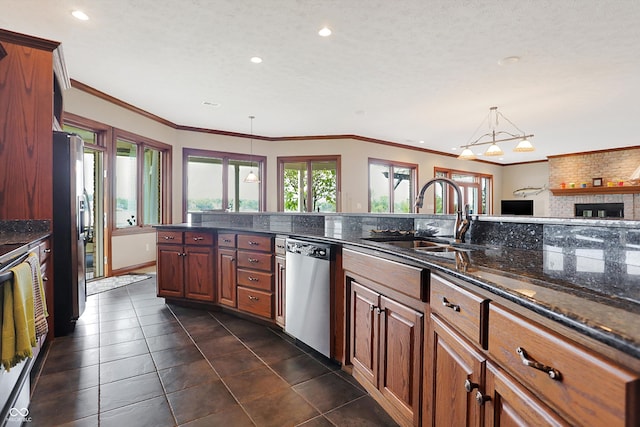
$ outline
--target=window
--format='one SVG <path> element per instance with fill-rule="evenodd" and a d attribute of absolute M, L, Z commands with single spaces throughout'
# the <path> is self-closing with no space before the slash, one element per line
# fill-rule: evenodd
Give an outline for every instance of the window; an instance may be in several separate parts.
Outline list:
<path fill-rule="evenodd" d="M 417 165 L 401 163 L 369 158 L 369 212 L 382 213 L 382 212 L 395 213 L 409 213 L 414 212 L 414 202 L 416 194 L 415 185 L 417 173 Z"/>
<path fill-rule="evenodd" d="M 279 183 L 278 190 L 279 194 L 278 201 L 278 210 L 288 212 L 340 212 L 339 194 L 340 190 L 339 181 L 340 156 L 314 156 L 312 157 L 278 157 Z"/>
<path fill-rule="evenodd" d="M 264 178 L 258 183 L 244 183 L 244 178 L 252 171 L 260 177 L 264 177 L 264 166 L 266 159 L 260 156 L 229 153 L 192 149 L 183 149 L 183 180 L 185 186 L 183 208 L 186 222 L 188 213 L 212 210 L 221 211 L 244 212 L 265 211 Z"/>
<path fill-rule="evenodd" d="M 115 157 L 112 181 L 113 187 L 114 213 L 114 229 L 129 229 L 159 224 L 168 220 L 170 204 L 167 199 L 169 181 L 168 177 L 170 150 L 170 146 L 122 131 L 115 130 Z"/>
<path fill-rule="evenodd" d="M 455 181 L 460 188 L 463 196 L 463 203 L 468 204 L 471 213 L 486 214 L 492 214 L 492 175 L 479 174 L 471 172 L 467 172 L 436 168 L 435 173 L 435 177 L 446 177 Z M 435 213 L 456 213 L 458 204 L 456 195 L 451 187 L 436 181 L 435 185 Z"/>

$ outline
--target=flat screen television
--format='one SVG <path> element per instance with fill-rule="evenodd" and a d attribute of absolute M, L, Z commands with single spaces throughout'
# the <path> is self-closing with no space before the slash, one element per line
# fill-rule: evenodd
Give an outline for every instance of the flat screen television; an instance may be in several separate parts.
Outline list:
<path fill-rule="evenodd" d="M 533 215 L 533 200 L 501 200 L 501 215 Z"/>

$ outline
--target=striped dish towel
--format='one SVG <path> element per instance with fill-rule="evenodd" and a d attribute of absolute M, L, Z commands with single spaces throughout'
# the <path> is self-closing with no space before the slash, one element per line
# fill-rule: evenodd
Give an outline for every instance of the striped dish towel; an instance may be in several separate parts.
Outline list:
<path fill-rule="evenodd" d="M 44 287 L 38 255 L 32 252 L 29 255 L 26 261 L 30 265 L 33 282 L 33 298 L 36 338 L 40 338 L 48 333 L 48 326 L 46 318 L 48 317 Z"/>

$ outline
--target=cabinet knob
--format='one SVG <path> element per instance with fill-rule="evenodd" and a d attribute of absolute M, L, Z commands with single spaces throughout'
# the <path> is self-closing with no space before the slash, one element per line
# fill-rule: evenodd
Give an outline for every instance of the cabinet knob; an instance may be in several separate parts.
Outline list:
<path fill-rule="evenodd" d="M 525 349 L 521 347 L 517 347 L 516 352 L 520 357 L 523 364 L 525 365 L 544 372 L 548 374 L 551 379 L 556 380 L 561 380 L 561 373 L 557 370 L 552 367 L 543 364 L 529 357 Z"/>
<path fill-rule="evenodd" d="M 442 302 L 443 306 L 444 306 L 458 312 L 460 311 L 460 306 L 455 304 L 450 303 L 447 299 L 447 298 L 443 296 L 442 298 Z"/>
<path fill-rule="evenodd" d="M 45 282 L 49 280 L 47 276 L 43 276 L 42 278 L 43 282 Z"/>
<path fill-rule="evenodd" d="M 472 391 L 473 390 L 479 387 L 480 386 L 476 383 L 474 383 L 468 379 L 466 379 L 464 383 L 464 387 L 467 393 L 471 393 Z"/>
<path fill-rule="evenodd" d="M 48 248 L 43 250 L 45 251 L 43 252 L 47 253 L 51 253 L 51 249 Z"/>
<path fill-rule="evenodd" d="M 477 391 L 476 394 L 475 398 L 477 402 L 480 406 L 483 406 L 485 402 L 486 402 L 492 399 L 490 397 L 485 395 L 479 391 Z"/>

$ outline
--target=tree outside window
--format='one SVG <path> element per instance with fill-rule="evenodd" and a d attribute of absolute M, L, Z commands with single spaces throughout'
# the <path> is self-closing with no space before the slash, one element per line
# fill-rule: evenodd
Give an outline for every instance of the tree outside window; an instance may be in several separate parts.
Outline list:
<path fill-rule="evenodd" d="M 339 156 L 331 157 L 313 157 L 303 158 L 299 157 L 279 158 L 280 183 L 279 188 L 279 210 L 287 212 L 339 212 Z"/>

